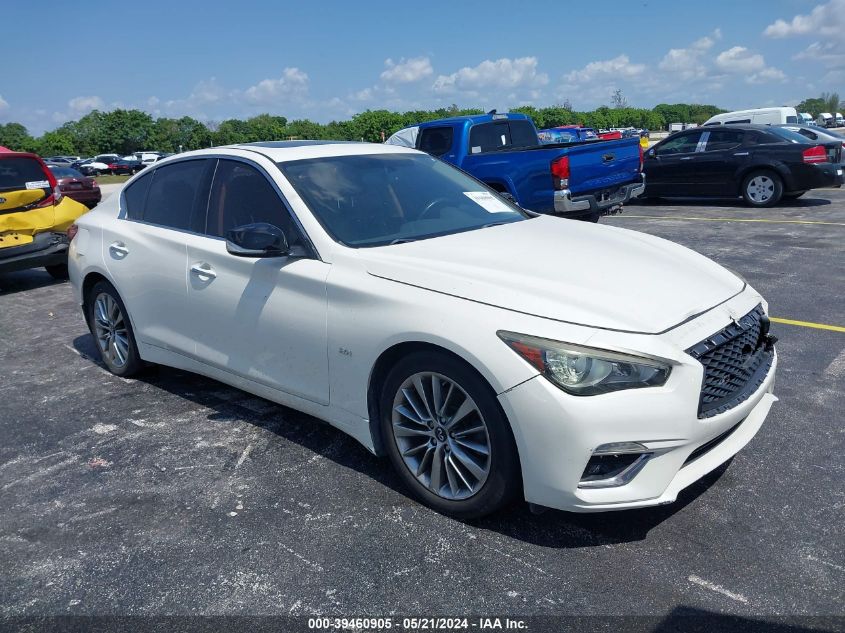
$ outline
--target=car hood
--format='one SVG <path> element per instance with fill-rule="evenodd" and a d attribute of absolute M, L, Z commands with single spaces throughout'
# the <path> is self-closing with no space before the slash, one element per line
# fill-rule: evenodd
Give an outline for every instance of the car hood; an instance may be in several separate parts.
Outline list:
<path fill-rule="evenodd" d="M 440 237 L 358 251 L 370 275 L 530 315 L 599 328 L 649 334 L 660 333 L 735 296 L 746 286 L 742 280 L 711 260 L 678 244 L 642 233 L 604 225 L 541 216 L 530 220 Z"/>

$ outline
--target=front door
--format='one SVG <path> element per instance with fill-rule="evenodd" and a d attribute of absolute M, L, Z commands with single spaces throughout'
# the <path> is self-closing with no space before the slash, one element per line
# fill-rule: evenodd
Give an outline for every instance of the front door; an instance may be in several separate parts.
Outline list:
<path fill-rule="evenodd" d="M 330 266 L 315 257 L 277 189 L 262 169 L 247 161 L 220 159 L 214 176 L 204 234 L 191 236 L 187 249 L 188 288 L 192 328 L 196 338 L 195 356 L 202 362 L 256 382 L 322 404 L 328 404 L 327 319 L 326 280 Z M 224 237 L 231 228 L 257 222 L 272 223 L 284 231 L 291 246 L 292 255 L 287 257 L 259 258 L 234 256 L 227 251 Z"/>
<path fill-rule="evenodd" d="M 696 152 L 701 135 L 700 129 L 673 137 L 647 153 L 645 166 L 647 190 L 648 195 L 685 196 L 700 195 L 700 188 L 697 182 L 695 170 Z"/>

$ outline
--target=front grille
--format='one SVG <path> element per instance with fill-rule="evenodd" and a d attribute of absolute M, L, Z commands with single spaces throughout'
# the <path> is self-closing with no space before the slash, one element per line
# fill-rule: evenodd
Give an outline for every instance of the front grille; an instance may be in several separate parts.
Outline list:
<path fill-rule="evenodd" d="M 737 321 L 686 351 L 704 365 L 704 375 L 698 413 L 698 418 L 708 418 L 728 410 L 746 400 L 763 382 L 772 364 L 774 356 L 773 345 L 774 339 L 768 336 L 769 322 L 761 306 L 759 306 Z"/>

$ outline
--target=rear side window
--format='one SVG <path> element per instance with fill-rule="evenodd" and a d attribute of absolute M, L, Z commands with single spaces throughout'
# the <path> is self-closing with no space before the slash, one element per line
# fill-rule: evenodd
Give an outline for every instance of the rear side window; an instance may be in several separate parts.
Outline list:
<path fill-rule="evenodd" d="M 207 159 L 183 161 L 159 167 L 154 173 L 144 207 L 142 219 L 146 222 L 178 229 L 202 232 L 205 224 L 205 218 L 208 201 L 210 172 L 209 167 L 215 163 Z"/>
<path fill-rule="evenodd" d="M 530 122 L 523 120 L 500 120 L 473 126 L 470 131 L 469 150 L 471 154 L 488 152 L 510 147 L 525 147 L 536 146 L 538 142 L 537 136 Z"/>
<path fill-rule="evenodd" d="M 420 132 L 419 149 L 434 156 L 441 156 L 445 154 L 452 148 L 453 136 L 453 129 L 450 127 L 434 127 L 424 129 Z"/>
<path fill-rule="evenodd" d="M 744 132 L 740 130 L 723 129 L 719 129 L 708 132 L 709 137 L 706 143 L 705 151 L 716 151 L 732 149 L 738 146 L 742 143 Z"/>
<path fill-rule="evenodd" d="M 125 214 L 127 218 L 135 220 L 141 220 L 143 216 L 144 205 L 149 187 L 152 180 L 152 173 L 148 173 L 136 180 L 123 191 L 125 207 Z"/>

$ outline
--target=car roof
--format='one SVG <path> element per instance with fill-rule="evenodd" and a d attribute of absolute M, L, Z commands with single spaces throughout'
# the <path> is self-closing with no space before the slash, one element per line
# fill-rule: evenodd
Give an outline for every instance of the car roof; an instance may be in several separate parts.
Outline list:
<path fill-rule="evenodd" d="M 284 162 L 296 160 L 340 156 L 395 153 L 421 153 L 413 149 L 392 145 L 352 141 L 273 141 L 239 144 L 201 150 L 189 154 L 198 155 L 206 153 L 218 153 L 227 150 L 236 150 L 247 151 L 261 154 L 275 162 Z M 177 154 L 180 158 L 186 154 Z"/>

